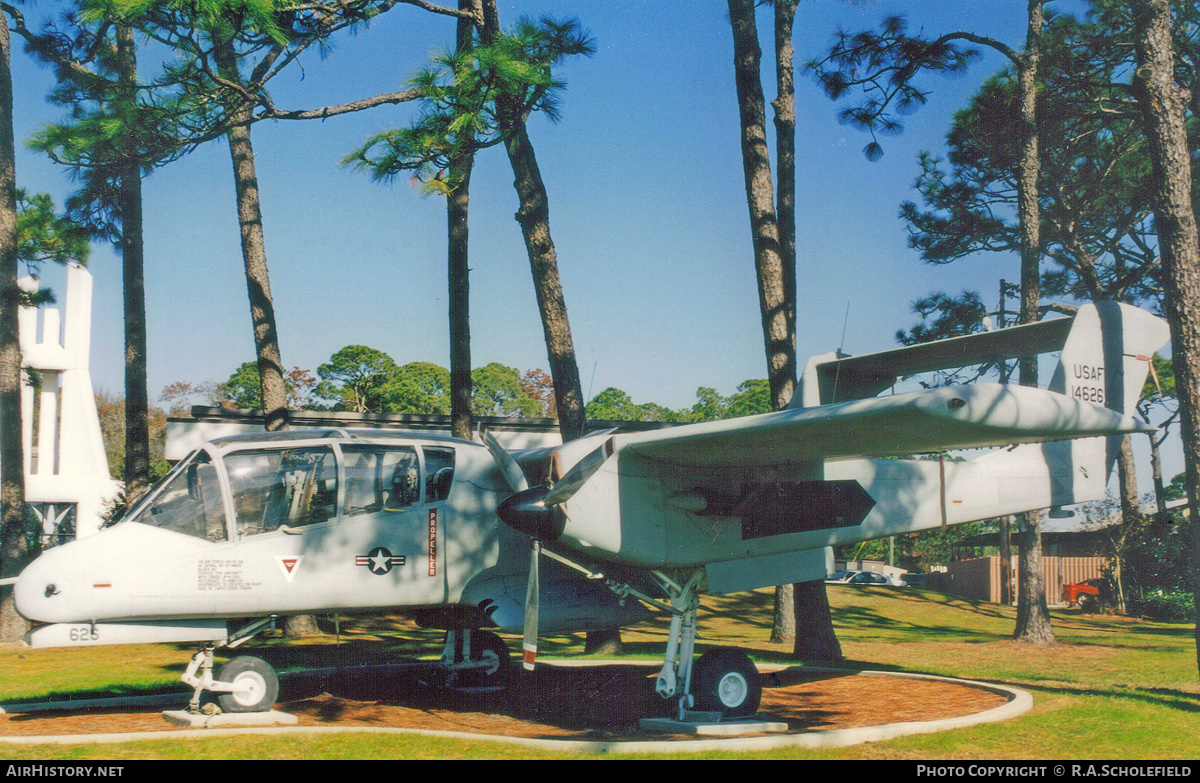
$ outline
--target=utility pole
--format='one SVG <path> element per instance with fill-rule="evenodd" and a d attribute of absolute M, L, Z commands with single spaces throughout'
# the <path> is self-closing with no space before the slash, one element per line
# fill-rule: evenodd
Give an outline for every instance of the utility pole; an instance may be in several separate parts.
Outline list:
<path fill-rule="evenodd" d="M 1011 566 L 1012 555 L 1011 542 L 1011 517 L 1005 516 L 999 519 L 1000 601 L 1003 605 L 1009 605 L 1013 602 Z M 997 313 L 997 328 L 1005 328 L 1008 324 L 1007 315 L 1017 316 L 1018 312 L 1006 310 L 1007 299 L 1011 295 L 1015 296 L 1019 294 L 1019 286 L 1008 283 L 1001 278 L 999 290 L 999 307 Z M 1007 384 L 1009 380 L 1009 370 L 1008 361 L 1001 359 L 999 370 L 1001 384 Z"/>

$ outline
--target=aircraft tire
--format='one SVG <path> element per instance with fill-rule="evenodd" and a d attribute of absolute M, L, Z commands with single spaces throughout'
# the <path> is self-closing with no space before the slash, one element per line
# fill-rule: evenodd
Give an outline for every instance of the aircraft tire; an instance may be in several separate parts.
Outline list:
<path fill-rule="evenodd" d="M 511 654 L 505 641 L 494 632 L 482 630 L 471 630 L 472 660 L 485 660 L 489 664 L 487 668 L 466 670 L 461 673 L 457 682 L 460 687 L 471 688 L 502 686 L 506 684 L 510 670 Z"/>
<path fill-rule="evenodd" d="M 758 710 L 761 701 L 762 689 L 759 673 L 750 658 L 740 649 L 726 647 L 718 647 L 706 651 L 694 665 L 692 676 L 692 691 L 696 701 L 696 709 L 703 711 L 721 712 L 724 718 L 740 718 L 754 715 Z"/>
<path fill-rule="evenodd" d="M 217 693 L 217 701 L 222 711 L 230 713 L 245 713 L 270 711 L 278 697 L 278 678 L 273 668 L 260 658 L 249 656 L 239 656 L 226 663 L 218 675 L 218 680 L 235 684 L 240 689 L 231 693 Z"/>

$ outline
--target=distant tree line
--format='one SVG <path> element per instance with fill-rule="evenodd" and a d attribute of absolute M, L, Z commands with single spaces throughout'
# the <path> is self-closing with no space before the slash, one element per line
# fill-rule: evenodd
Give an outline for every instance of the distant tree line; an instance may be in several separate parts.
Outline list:
<path fill-rule="evenodd" d="M 344 411 L 363 413 L 422 414 L 449 415 L 451 405 L 450 370 L 432 362 L 416 361 L 400 365 L 384 351 L 360 345 L 348 345 L 334 353 L 328 361 L 319 365 L 316 374 L 295 366 L 284 375 L 290 409 Z M 708 386 L 697 389 L 695 403 L 689 408 L 672 409 L 654 402 L 636 404 L 626 392 L 609 386 L 587 402 L 587 419 L 688 423 L 764 413 L 770 411 L 769 388 L 763 378 L 743 381 L 732 395 L 724 396 Z M 532 418 L 555 418 L 554 383 L 540 367 L 523 372 L 495 361 L 472 370 L 473 416 Z M 260 383 L 256 362 L 249 361 L 237 367 L 224 382 L 177 381 L 163 388 L 160 398 L 171 413 L 186 413 L 191 405 L 200 404 L 234 408 L 261 409 Z M 107 404 L 109 395 L 97 396 Z"/>

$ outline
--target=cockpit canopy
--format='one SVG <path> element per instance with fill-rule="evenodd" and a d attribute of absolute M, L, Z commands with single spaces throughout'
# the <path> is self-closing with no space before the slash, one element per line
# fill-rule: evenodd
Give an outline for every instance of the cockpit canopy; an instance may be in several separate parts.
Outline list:
<path fill-rule="evenodd" d="M 333 524 L 357 515 L 395 513 L 447 500 L 453 480 L 456 453 L 453 439 L 399 438 L 391 432 L 354 435 L 342 430 L 305 433 L 290 432 L 228 438 L 207 444 L 184 459 L 121 520 L 149 525 L 216 542 L 279 531 L 294 532 L 316 525 Z"/>

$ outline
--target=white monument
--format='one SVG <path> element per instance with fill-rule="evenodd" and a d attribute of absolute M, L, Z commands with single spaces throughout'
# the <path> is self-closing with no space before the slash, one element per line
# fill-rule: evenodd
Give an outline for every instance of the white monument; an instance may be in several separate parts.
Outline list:
<path fill-rule="evenodd" d="M 44 536 L 51 539 L 74 536 L 82 537 L 98 531 L 105 504 L 118 494 L 121 485 L 109 473 L 89 369 L 91 310 L 93 280 L 88 270 L 71 263 L 67 268 L 62 310 L 52 307 L 23 307 L 18 315 L 23 366 L 35 371 L 26 375 L 22 396 L 23 445 L 25 457 L 26 497 L 29 506 L 42 522 Z M 25 290 L 38 290 L 36 278 L 24 278 L 19 282 Z"/>

